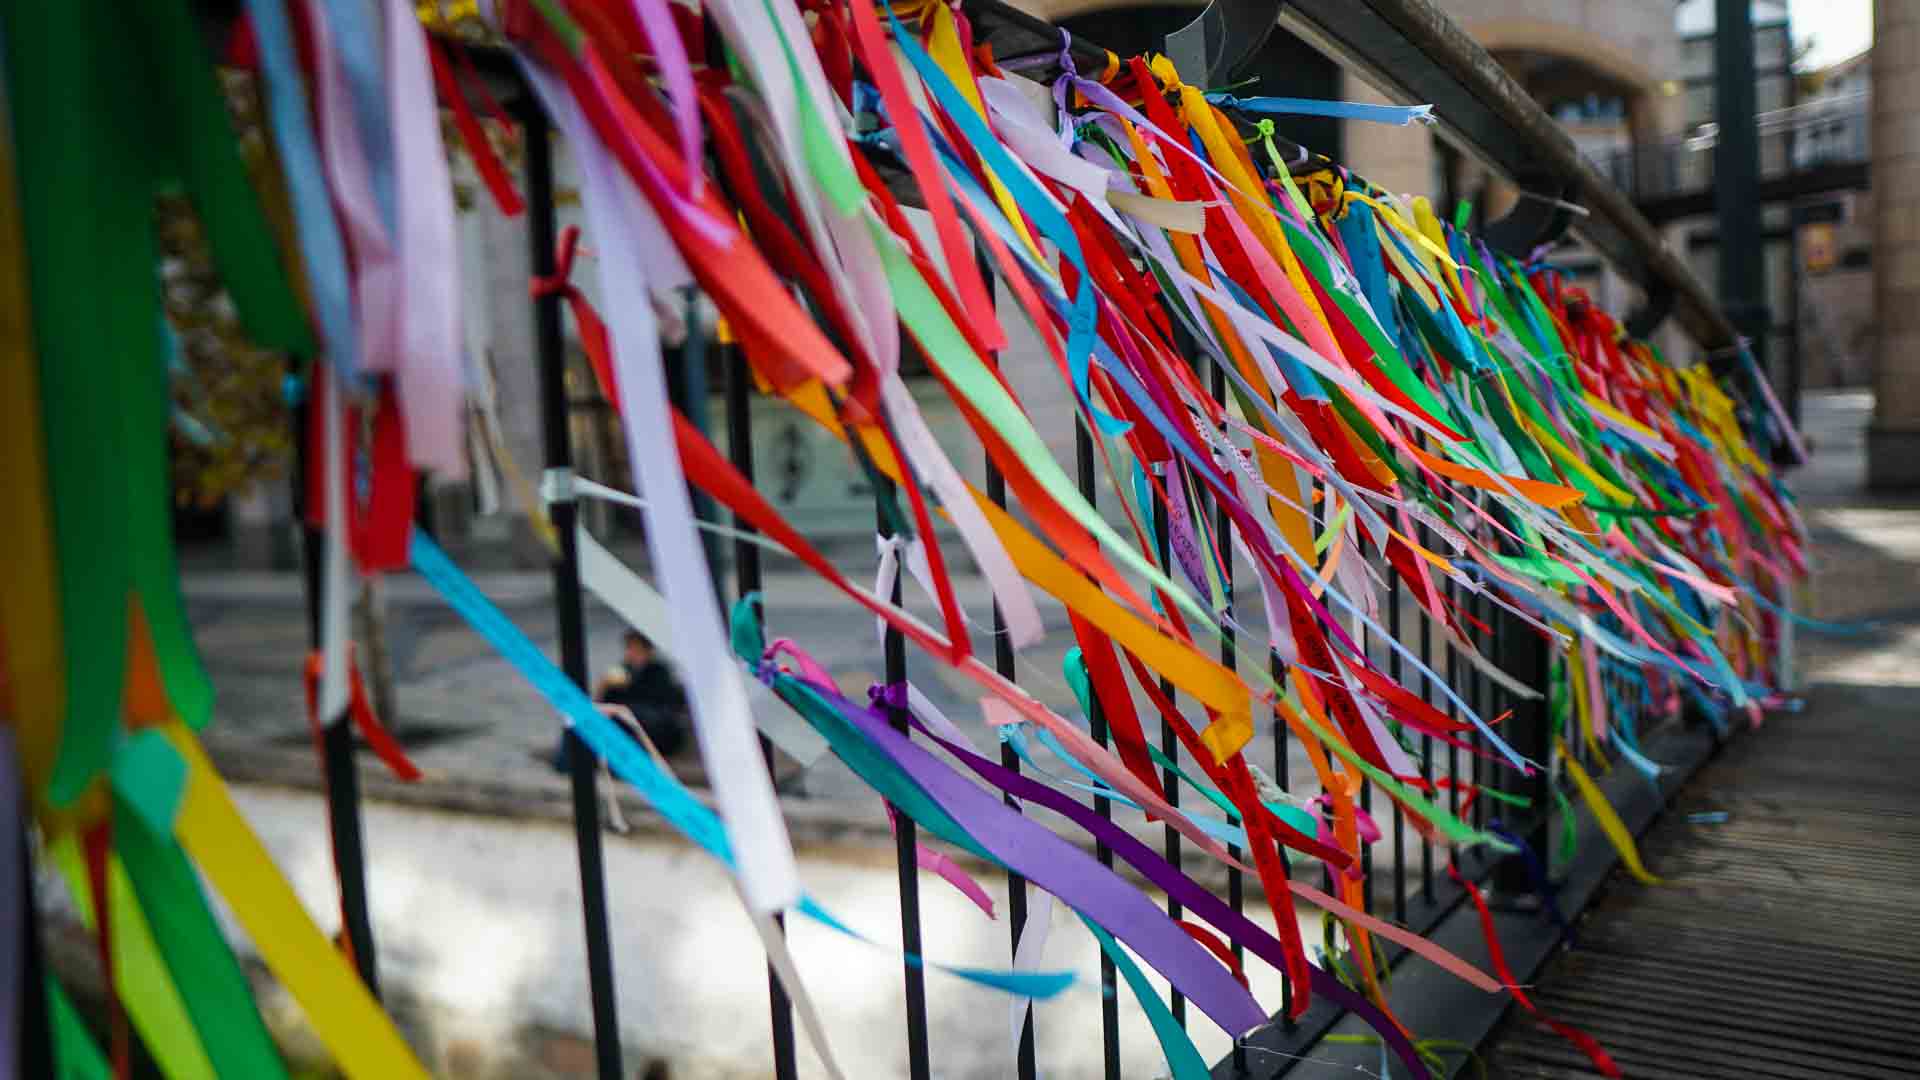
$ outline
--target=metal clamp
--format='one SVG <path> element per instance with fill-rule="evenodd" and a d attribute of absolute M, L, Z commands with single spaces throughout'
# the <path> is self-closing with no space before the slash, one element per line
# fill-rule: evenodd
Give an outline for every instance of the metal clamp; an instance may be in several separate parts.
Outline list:
<path fill-rule="evenodd" d="M 1573 220 L 1582 208 L 1566 198 L 1568 187 L 1564 181 L 1542 177 L 1518 177 L 1521 197 L 1507 214 L 1487 224 L 1481 234 L 1490 248 L 1525 261 L 1540 247 L 1556 243 L 1565 235 Z"/>
<path fill-rule="evenodd" d="M 1650 277 L 1644 301 L 1629 313 L 1624 325 L 1629 335 L 1637 339 L 1648 339 L 1672 312 L 1676 301 L 1676 292 L 1662 279 Z"/>
<path fill-rule="evenodd" d="M 1230 81 L 1235 71 L 1264 44 L 1275 28 L 1286 0 L 1212 0 L 1193 21 L 1166 36 L 1164 49 L 1183 79 L 1196 86 L 1209 88 L 1222 86 Z"/>
<path fill-rule="evenodd" d="M 544 504 L 549 505 L 574 502 L 576 498 L 576 474 L 571 467 L 549 467 L 542 472 L 538 492 Z"/>

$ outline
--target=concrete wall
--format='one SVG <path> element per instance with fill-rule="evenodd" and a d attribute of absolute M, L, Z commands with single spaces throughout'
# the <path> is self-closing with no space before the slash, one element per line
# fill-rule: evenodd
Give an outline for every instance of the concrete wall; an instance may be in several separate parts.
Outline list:
<path fill-rule="evenodd" d="M 1674 26 L 1671 0 L 1454 0 L 1445 5 L 1448 14 L 1490 51 L 1523 50 L 1556 54 L 1580 60 L 1622 84 L 1638 88 L 1653 88 L 1663 81 L 1677 77 L 1680 63 L 1679 39 Z"/>
<path fill-rule="evenodd" d="M 1883 0 L 1875 6 L 1873 88 L 1874 283 L 1879 325 L 1875 374 L 1876 408 L 1868 439 L 1870 486 L 1887 489 L 1920 489 L 1920 244 L 1920 142 L 1920 40 L 1920 6 Z"/>

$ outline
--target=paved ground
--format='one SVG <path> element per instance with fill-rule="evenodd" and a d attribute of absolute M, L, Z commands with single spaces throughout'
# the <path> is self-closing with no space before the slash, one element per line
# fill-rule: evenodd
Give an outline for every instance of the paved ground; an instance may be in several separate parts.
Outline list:
<path fill-rule="evenodd" d="M 1912 1050 L 1920 1034 L 1920 929 L 1910 905 L 1920 881 L 1920 749 L 1912 726 L 1920 714 L 1920 500 L 1864 496 L 1860 435 L 1872 402 L 1858 393 L 1815 396 L 1807 402 L 1807 428 L 1820 442 L 1816 464 L 1796 477 L 1813 529 L 1818 557 L 1810 613 L 1829 622 L 1879 621 L 1873 633 L 1801 638 L 1808 697 L 1804 713 L 1772 715 L 1764 727 L 1735 741 L 1687 787 L 1642 844 L 1651 867 L 1666 883 L 1650 889 L 1617 874 L 1581 929 L 1581 943 L 1542 973 L 1535 997 L 1546 1010 L 1598 1037 L 1628 1076 L 1650 1079 L 1914 1076 Z M 1586 1060 L 1559 1038 L 1512 1012 L 1486 1054 L 1496 1074 L 1515 1078 L 1594 1076 Z M 1691 822 L 1689 814 L 1725 812 L 1723 823 Z"/>
<path fill-rule="evenodd" d="M 565 780 L 542 765 L 558 732 L 558 718 L 520 676 L 413 575 L 398 573 L 384 583 L 396 682 L 397 715 L 390 724 L 428 776 L 405 792 L 381 785 L 380 790 L 408 802 L 513 815 L 564 810 Z M 216 714 L 206 739 L 223 771 L 238 778 L 285 783 L 313 782 L 316 775 L 298 673 L 309 642 L 299 575 L 199 569 L 183 580 L 189 615 L 216 692 Z M 763 589 L 769 637 L 791 636 L 823 663 L 848 695 L 860 700 L 881 675 L 873 619 L 815 575 L 771 555 Z M 783 768 L 782 791 L 801 828 L 857 828 L 884 839 L 885 818 L 869 790 L 830 754 L 800 775 Z M 557 656 L 558 641 L 549 573 L 476 574 L 477 583 L 550 655 Z M 1017 680 L 1063 716 L 1079 713 L 1060 671 L 1061 658 L 1073 643 L 1064 610 L 1041 595 L 1047 638 L 1020 654 Z M 980 721 L 977 687 L 945 666 L 909 649 L 908 676 L 949 716 L 988 743 L 993 737 Z M 616 663 L 622 625 L 611 611 L 589 599 L 586 613 L 590 670 Z M 990 609 L 986 588 L 978 577 L 960 576 L 954 587 L 975 629 L 975 650 L 991 656 Z M 1270 731 L 1259 734 L 1248 754 L 1270 768 L 1275 756 Z M 872 580 L 871 555 L 840 560 L 851 579 Z M 907 605 L 937 626 L 936 609 L 910 586 Z M 1295 745 L 1289 771 L 1304 784 L 1311 773 L 1303 751 Z M 380 784 L 376 759 L 363 759 L 374 783 Z M 698 783 L 700 767 L 692 754 L 684 764 Z M 644 558 L 638 550 L 622 550 L 636 565 Z"/>
<path fill-rule="evenodd" d="M 1805 713 L 1772 716 L 1764 727 L 1733 742 L 1681 792 L 1672 811 L 1647 835 L 1642 849 L 1662 884 L 1648 888 L 1617 875 L 1579 928 L 1579 945 L 1548 965 L 1532 994 L 1542 1009 L 1598 1038 L 1628 1077 L 1644 1080 L 1794 1080 L 1841 1077 L 1887 1080 L 1914 1075 L 1913 1050 L 1920 1028 L 1920 933 L 1910 902 L 1920 883 L 1920 797 L 1913 780 L 1920 758 L 1911 723 L 1920 712 L 1920 686 L 1878 686 L 1823 681 L 1812 687 Z M 1598 1076 L 1577 1049 L 1514 1012 L 1488 1054 L 1491 1065 L 1511 1078 Z M 1722 824 L 1692 823 L 1690 814 L 1725 812 Z"/>

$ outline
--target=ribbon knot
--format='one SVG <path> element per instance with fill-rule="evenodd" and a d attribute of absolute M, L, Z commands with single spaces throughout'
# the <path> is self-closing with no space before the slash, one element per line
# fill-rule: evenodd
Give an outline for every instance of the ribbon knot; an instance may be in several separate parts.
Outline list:
<path fill-rule="evenodd" d="M 908 707 L 908 689 L 904 681 L 895 683 L 879 683 L 871 685 L 868 689 L 868 695 L 872 706 L 898 711 L 905 711 Z"/>
<path fill-rule="evenodd" d="M 1066 28 L 1059 28 L 1060 41 L 1059 64 L 1065 76 L 1070 80 L 1076 81 L 1080 78 L 1071 51 L 1072 35 Z"/>
<path fill-rule="evenodd" d="M 568 225 L 563 229 L 556 248 L 555 271 L 550 275 L 534 275 L 530 281 L 530 295 L 535 298 L 559 295 L 564 298 L 571 298 L 578 293 L 570 279 L 578 249 L 580 230 L 577 225 Z"/>

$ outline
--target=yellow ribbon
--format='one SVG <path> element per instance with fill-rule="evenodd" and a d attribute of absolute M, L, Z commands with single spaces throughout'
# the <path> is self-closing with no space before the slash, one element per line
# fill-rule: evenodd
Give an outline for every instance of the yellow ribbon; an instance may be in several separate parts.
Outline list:
<path fill-rule="evenodd" d="M 1591 778 L 1569 751 L 1564 740 L 1555 739 L 1561 759 L 1588 807 L 1630 874 L 1639 882 L 1650 886 L 1664 884 L 1663 880 L 1652 874 L 1645 868 L 1632 835 Z"/>
<path fill-rule="evenodd" d="M 923 22 L 927 28 L 926 48 L 933 60 L 951 79 L 971 108 L 985 120 L 986 112 L 969 62 L 960 46 L 952 11 L 944 4 L 930 4 Z M 1025 219 L 1011 194 L 994 172 L 981 163 L 991 194 L 1035 260 L 1044 264 L 1046 260 L 1028 230 Z M 901 63 L 902 72 L 911 72 L 911 66 Z"/>
<path fill-rule="evenodd" d="M 312 1026 L 341 1069 L 354 1080 L 427 1080 L 428 1075 L 355 972 L 317 927 L 239 811 L 193 734 L 176 720 L 161 729 L 188 766 L 188 777 L 173 829 L 183 847 L 224 898 L 269 968 L 300 1004 Z"/>

